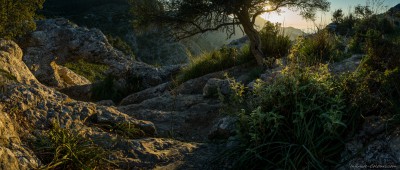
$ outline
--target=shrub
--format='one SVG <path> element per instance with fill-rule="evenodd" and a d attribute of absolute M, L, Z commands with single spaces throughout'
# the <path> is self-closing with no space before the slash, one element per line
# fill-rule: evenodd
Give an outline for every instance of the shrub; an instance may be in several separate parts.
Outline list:
<path fill-rule="evenodd" d="M 366 50 L 367 56 L 364 62 L 364 66 L 362 67 L 369 67 L 365 69 L 374 70 L 384 71 L 387 69 L 393 69 L 398 66 L 400 65 L 400 57 L 399 59 L 400 53 L 399 49 L 400 47 L 400 43 L 398 42 L 394 42 L 387 39 L 383 38 L 383 33 L 380 33 L 382 32 L 375 30 L 371 29 L 367 31 L 365 48 Z"/>
<path fill-rule="evenodd" d="M 365 50 L 366 48 L 367 54 L 359 67 L 358 71 L 347 77 L 345 79 L 343 87 L 349 102 L 354 110 L 353 112 L 358 112 L 365 115 L 396 114 L 400 113 L 399 109 L 400 103 L 399 99 L 400 97 L 400 86 L 398 82 L 400 75 L 399 67 L 400 63 L 399 52 L 400 44 L 384 38 L 382 38 L 382 33 L 372 29 L 367 32 L 366 37 Z"/>
<path fill-rule="evenodd" d="M 331 76 L 326 66 L 304 68 L 297 66 L 286 67 L 281 76 L 270 82 L 266 82 L 258 81 L 255 85 L 253 90 L 246 93 L 241 86 L 233 83 L 233 89 L 237 93 L 231 101 L 236 101 L 228 107 L 238 108 L 236 114 L 239 119 L 239 130 L 242 144 L 239 148 L 235 148 L 231 155 L 236 158 L 235 167 L 239 169 L 333 169 L 340 157 L 341 150 L 344 146 L 342 138 L 348 125 L 353 124 L 353 115 L 346 115 L 345 99 L 335 78 Z"/>
<path fill-rule="evenodd" d="M 130 56 L 134 59 L 135 57 L 132 49 L 127 42 L 126 42 L 118 36 L 114 36 L 116 37 L 109 35 L 106 36 L 108 40 L 111 45 L 125 54 Z"/>
<path fill-rule="evenodd" d="M 292 47 L 290 56 L 289 57 L 290 60 L 296 63 L 300 63 L 307 66 L 316 65 L 314 64 L 339 61 L 347 56 L 344 52 L 345 47 L 340 41 L 339 37 L 329 33 L 327 30 L 322 30 L 314 34 L 304 38 L 300 38 L 294 46 Z"/>
<path fill-rule="evenodd" d="M 42 169 L 98 169 L 98 168 L 102 169 L 113 166 L 111 162 L 107 159 L 108 153 L 102 148 L 93 143 L 93 141 L 81 136 L 69 129 L 61 128 L 58 123 L 53 123 L 52 126 L 53 126 L 43 138 L 39 138 L 36 142 L 37 148 L 37 155 L 45 165 L 39 168 Z"/>
<path fill-rule="evenodd" d="M 280 33 L 281 27 L 281 25 L 277 23 L 278 24 L 272 24 L 271 22 L 267 22 L 264 27 L 260 32 L 261 39 L 262 45 L 262 49 L 264 53 L 267 57 L 278 58 L 284 57 L 288 54 L 291 44 L 291 42 L 288 36 L 285 36 L 281 31 Z"/>
<path fill-rule="evenodd" d="M 375 70 L 376 71 L 370 71 L 360 70 L 360 71 L 347 76 L 345 76 L 342 87 L 344 91 L 344 95 L 348 104 L 350 107 L 349 113 L 357 113 L 361 114 L 365 116 L 376 115 L 391 115 L 400 113 L 400 86 L 398 82 L 400 75 L 399 67 L 392 70 L 387 70 L 383 72 Z"/>
<path fill-rule="evenodd" d="M 42 4 L 44 3 L 44 0 L 23 0 L 25 1 L 17 0 L 7 0 L 1 2 L 0 9 L 0 38 L 4 38 L 11 39 L 25 34 L 30 31 L 36 30 L 36 25 L 34 21 L 35 11 L 42 8 Z"/>
<path fill-rule="evenodd" d="M 232 67 L 238 65 L 243 64 L 252 60 L 253 60 L 249 47 L 246 46 L 239 52 L 234 48 L 223 47 L 219 50 L 212 52 L 203 54 L 195 58 L 191 59 L 190 63 L 181 71 L 177 77 L 177 82 L 184 82 L 191 79 L 195 78 L 211 73 L 224 70 Z"/>
<path fill-rule="evenodd" d="M 86 78 L 92 82 L 105 79 L 106 75 L 105 73 L 109 68 L 109 66 L 101 64 L 90 63 L 82 59 L 80 59 L 80 60 L 72 62 L 69 62 L 64 65 L 66 67 L 78 74 Z"/>
<path fill-rule="evenodd" d="M 356 23 L 358 20 L 351 12 L 349 15 L 344 17 L 342 21 L 338 23 L 337 24 L 336 32 L 340 35 L 346 36 L 347 35 L 354 35 L 354 31 L 353 28 Z"/>

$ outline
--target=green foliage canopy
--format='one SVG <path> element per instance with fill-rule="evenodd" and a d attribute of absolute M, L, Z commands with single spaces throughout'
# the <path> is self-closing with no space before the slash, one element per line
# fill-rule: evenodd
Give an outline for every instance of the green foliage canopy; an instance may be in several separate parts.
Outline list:
<path fill-rule="evenodd" d="M 10 39 L 24 34 L 30 31 L 35 29 L 36 27 L 34 20 L 35 12 L 37 9 L 41 9 L 43 4 L 45 0 L 0 0 L 0 37 Z"/>

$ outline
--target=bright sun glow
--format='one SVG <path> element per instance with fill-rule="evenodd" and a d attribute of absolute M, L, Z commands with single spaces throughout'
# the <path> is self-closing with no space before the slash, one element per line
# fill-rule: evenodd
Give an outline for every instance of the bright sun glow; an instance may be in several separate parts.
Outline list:
<path fill-rule="evenodd" d="M 311 21 L 307 21 L 299 15 L 299 12 L 294 11 L 284 8 L 282 8 L 280 13 L 275 12 L 265 13 L 261 15 L 261 19 L 262 18 L 269 21 L 273 23 L 280 23 L 285 27 L 293 27 L 301 29 L 307 32 L 308 29 L 313 29 L 315 24 L 324 24 L 326 25 L 329 18 L 326 18 L 322 16 L 319 17 L 319 20 L 316 20 L 315 23 Z M 265 8 L 268 9 L 268 7 Z M 317 14 L 320 15 L 322 14 Z"/>
<path fill-rule="evenodd" d="M 273 13 L 265 13 L 261 15 L 262 18 L 269 21 L 273 23 L 280 22 L 278 23 L 283 23 L 285 19 L 285 16 L 277 14 L 276 12 L 271 12 Z"/>

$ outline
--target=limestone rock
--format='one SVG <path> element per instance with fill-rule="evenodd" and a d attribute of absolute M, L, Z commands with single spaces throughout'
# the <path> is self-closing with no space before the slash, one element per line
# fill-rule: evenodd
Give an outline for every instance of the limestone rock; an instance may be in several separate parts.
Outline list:
<path fill-rule="evenodd" d="M 365 56 L 363 55 L 354 55 L 349 58 L 339 62 L 331 64 L 329 67 L 329 68 L 331 72 L 336 74 L 338 73 L 351 72 L 355 71 L 360 64 L 361 63 L 361 59 Z"/>
<path fill-rule="evenodd" d="M 203 89 L 203 96 L 206 97 L 218 97 L 219 95 L 228 96 L 232 93 L 229 82 L 228 80 L 216 79 L 217 78 L 212 78 L 210 79 L 209 79 Z"/>
<path fill-rule="evenodd" d="M 22 61 L 22 51 L 17 44 L 12 41 L 4 40 L 0 40 L 0 79 L 2 83 L 7 83 L 7 81 L 15 81 L 20 83 L 29 84 L 36 82 L 37 82 L 36 78 L 34 77 L 27 67 Z"/>
<path fill-rule="evenodd" d="M 68 87 L 61 89 L 60 88 L 60 93 L 61 92 L 68 95 L 70 98 L 81 101 L 91 101 L 92 89 L 93 84 L 88 84 L 86 85 L 80 85 Z"/>
<path fill-rule="evenodd" d="M 0 111 L 0 165 L 0 169 L 34 169 L 39 167 L 40 163 L 38 158 L 34 155 L 32 151 L 24 146 L 21 141 L 19 133 L 16 128 L 14 124 L 15 122 L 11 120 L 9 116 L 5 112 Z"/>
<path fill-rule="evenodd" d="M 342 153 L 342 161 L 346 161 L 348 162 L 339 169 L 348 169 L 352 167 L 357 166 L 363 167 L 369 169 L 394 169 L 400 164 L 400 127 L 398 126 L 390 129 L 386 129 L 387 122 L 385 117 L 379 117 L 374 116 L 370 117 L 367 117 L 362 129 L 354 136 L 352 140 L 346 143 L 345 149 Z M 378 166 L 385 166 L 379 168 Z"/>
<path fill-rule="evenodd" d="M 0 50 L 0 68 L 4 69 L 1 75 L 15 77 L 12 83 L 1 84 L 0 99 L 0 169 L 36 169 L 43 165 L 35 153 L 37 146 L 29 142 L 38 138 L 49 130 L 54 122 L 59 123 L 61 128 L 67 128 L 91 140 L 101 147 L 110 151 L 109 158 L 116 162 L 119 168 L 126 169 L 136 167 L 133 169 L 178 168 L 192 163 L 196 165 L 204 165 L 203 162 L 184 163 L 187 157 L 195 152 L 205 153 L 212 155 L 208 150 L 200 148 L 198 143 L 182 142 L 173 139 L 153 138 L 157 133 L 156 127 L 160 127 L 162 132 L 172 132 L 190 139 L 199 139 L 205 137 L 212 125 L 209 121 L 217 116 L 220 105 L 218 101 L 210 99 L 204 100 L 202 95 L 186 95 L 177 97 L 167 93 L 147 100 L 138 104 L 129 105 L 124 109 L 114 107 L 102 106 L 93 103 L 74 100 L 53 88 L 48 87 L 38 82 L 24 63 L 20 59 L 23 54 L 18 52 L 18 46 L 12 42 L 1 43 Z M 107 127 L 114 127 L 125 124 L 144 132 L 137 138 L 124 136 Z M 157 124 L 148 121 L 136 119 L 148 116 L 159 117 Z M 55 61 L 50 61 L 47 66 L 54 71 L 59 71 L 58 66 Z M 170 121 L 174 121 L 177 131 L 170 131 Z M 55 23 L 61 25 L 69 24 L 60 20 Z M 129 111 L 129 115 L 120 111 L 125 110 Z M 62 79 L 61 75 L 53 80 Z M 158 112 L 171 113 L 163 115 Z M 200 161 L 206 161 L 203 157 Z M 170 71 L 174 69 L 171 66 Z M 82 85 L 87 87 L 90 85 Z"/>
<path fill-rule="evenodd" d="M 216 99 L 204 99 L 202 95 L 174 95 L 167 93 L 161 96 L 146 100 L 141 103 L 118 107 L 118 110 L 138 119 L 148 120 L 154 123 L 160 135 L 165 136 L 172 135 L 179 139 L 188 139 L 198 141 L 204 141 L 213 125 L 213 121 L 219 116 L 219 110 L 221 107 L 221 103 Z"/>
<path fill-rule="evenodd" d="M 149 88 L 145 90 L 138 92 L 128 96 L 121 101 L 120 104 L 120 105 L 125 106 L 123 105 L 137 104 L 145 100 L 161 96 L 162 95 L 166 92 L 171 85 L 170 81 L 166 83 L 164 83 L 152 88 Z"/>
<path fill-rule="evenodd" d="M 111 100 L 104 100 L 96 102 L 97 105 L 106 106 L 115 106 L 115 103 Z"/>
<path fill-rule="evenodd" d="M 84 77 L 79 75 L 67 68 L 62 66 L 58 66 L 57 70 L 58 74 L 62 80 L 63 83 L 65 84 L 64 87 L 76 86 L 87 85 L 92 83 L 87 79 Z"/>
<path fill-rule="evenodd" d="M 189 80 L 183 83 L 174 89 L 175 93 L 178 94 L 202 94 L 204 86 L 206 85 L 209 79 L 214 78 L 218 78 L 222 79 L 224 77 L 224 73 L 221 71 L 222 72 L 211 73 L 201 77 Z"/>
<path fill-rule="evenodd" d="M 219 120 L 213 127 L 210 132 L 209 131 L 208 137 L 210 140 L 217 139 L 227 139 L 230 137 L 235 135 L 236 131 L 236 122 L 237 120 L 233 117 L 228 116 L 220 119 Z"/>
<path fill-rule="evenodd" d="M 112 47 L 102 32 L 97 29 L 89 29 L 78 26 L 61 17 L 57 19 L 50 19 L 37 21 L 37 30 L 26 37 L 26 39 L 22 47 L 24 50 L 23 60 L 32 72 L 38 79 L 43 84 L 55 87 L 64 88 L 64 84 L 58 80 L 57 70 L 52 63 L 56 63 L 58 65 L 62 65 L 68 62 L 73 62 L 82 59 L 91 63 L 98 63 L 107 65 L 111 68 L 106 72 L 120 79 L 124 79 L 128 76 L 137 78 L 140 82 L 142 87 L 147 88 L 160 84 L 167 81 L 173 73 L 180 69 L 180 65 L 157 68 L 141 62 L 134 61 L 131 57 L 126 55 Z M 79 86 L 88 82 L 77 83 Z"/>

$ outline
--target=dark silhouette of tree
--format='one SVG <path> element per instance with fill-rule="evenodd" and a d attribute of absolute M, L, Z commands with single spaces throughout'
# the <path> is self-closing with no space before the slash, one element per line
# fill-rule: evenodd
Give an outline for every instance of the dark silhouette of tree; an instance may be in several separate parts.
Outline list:
<path fill-rule="evenodd" d="M 34 20 L 36 10 L 41 9 L 43 4 L 45 0 L 0 0 L 0 38 L 4 38 L 11 39 L 24 34 L 35 29 L 36 27 Z"/>
<path fill-rule="evenodd" d="M 332 16 L 332 22 L 337 24 L 338 23 L 342 23 L 343 21 L 344 14 L 343 13 L 342 9 L 339 9 L 335 11 L 334 12 Z"/>
<path fill-rule="evenodd" d="M 284 7 L 294 10 L 299 10 L 301 15 L 308 19 L 313 19 L 317 10 L 328 10 L 330 3 L 325 0 L 131 0 L 133 5 L 133 10 L 141 24 L 150 22 L 164 25 L 172 30 L 174 36 L 179 39 L 190 37 L 194 35 L 204 33 L 208 31 L 213 31 L 220 30 L 224 31 L 229 35 L 235 34 L 235 26 L 241 26 L 242 30 L 249 38 L 251 50 L 259 65 L 272 64 L 272 58 L 265 56 L 261 48 L 261 42 L 259 32 L 255 29 L 254 25 L 257 17 L 264 13 L 279 11 Z"/>

